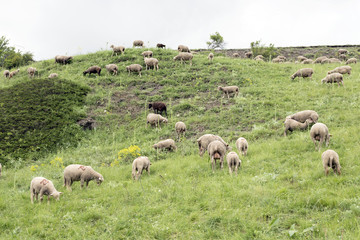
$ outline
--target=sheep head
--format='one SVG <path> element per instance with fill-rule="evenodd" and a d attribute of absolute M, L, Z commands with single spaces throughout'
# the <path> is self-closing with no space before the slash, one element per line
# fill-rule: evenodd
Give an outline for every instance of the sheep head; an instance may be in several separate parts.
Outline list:
<path fill-rule="evenodd" d="M 49 195 L 55 198 L 53 199 L 56 199 L 58 201 L 60 199 L 60 195 L 63 193 L 61 192 L 55 191 L 57 192 L 53 192 L 53 193 Z"/>

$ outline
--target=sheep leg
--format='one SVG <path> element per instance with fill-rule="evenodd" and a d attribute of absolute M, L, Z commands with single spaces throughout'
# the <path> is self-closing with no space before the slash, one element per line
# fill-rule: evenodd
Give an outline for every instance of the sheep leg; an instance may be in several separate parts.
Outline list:
<path fill-rule="evenodd" d="M 192 66 L 192 60 L 190 60 L 190 66 Z"/>
<path fill-rule="evenodd" d="M 221 156 L 220 159 L 220 166 L 222 170 L 223 168 L 223 156 Z"/>
<path fill-rule="evenodd" d="M 40 204 L 43 200 L 43 195 L 44 191 L 42 190 L 41 189 L 39 195 L 40 193 L 40 202 L 39 202 Z"/>
<path fill-rule="evenodd" d="M 88 186 L 89 181 L 86 181 L 86 189 Z"/>
<path fill-rule="evenodd" d="M 33 204 L 34 203 L 33 199 L 34 195 L 34 191 L 35 190 L 31 189 L 31 194 L 30 199 L 31 197 L 31 203 Z"/>
<path fill-rule="evenodd" d="M 213 173 L 214 173 L 216 161 L 212 155 L 211 157 L 211 161 Z"/>
<path fill-rule="evenodd" d="M 235 167 L 235 173 L 237 176 L 238 168 L 238 163 Z"/>
<path fill-rule="evenodd" d="M 312 138 L 313 142 L 315 146 L 315 150 L 317 150 L 317 144 L 315 138 Z"/>
<path fill-rule="evenodd" d="M 141 72 L 140 70 L 139 75 L 141 78 Z"/>
<path fill-rule="evenodd" d="M 81 179 L 80 183 L 81 181 L 81 190 L 83 188 L 84 184 L 84 179 Z"/>
<path fill-rule="evenodd" d="M 322 145 L 324 140 L 323 138 L 320 138 L 319 147 L 318 146 L 318 151 L 320 151 Z"/>

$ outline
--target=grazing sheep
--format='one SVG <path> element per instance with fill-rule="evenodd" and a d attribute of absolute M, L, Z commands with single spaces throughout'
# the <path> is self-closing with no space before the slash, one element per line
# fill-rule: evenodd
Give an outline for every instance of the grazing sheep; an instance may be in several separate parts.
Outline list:
<path fill-rule="evenodd" d="M 234 53 L 233 52 L 232 57 L 236 58 L 240 57 L 239 53 Z"/>
<path fill-rule="evenodd" d="M 145 156 L 141 156 L 137 158 L 133 161 L 132 168 L 132 178 L 137 181 L 142 174 L 143 170 L 145 170 L 149 173 L 147 174 L 150 175 L 150 166 L 151 164 L 149 158 Z"/>
<path fill-rule="evenodd" d="M 330 71 L 328 71 L 328 74 L 336 73 L 345 74 L 349 74 L 350 76 L 352 68 L 349 66 L 339 66 L 341 67 L 336 67 L 336 68 Z"/>
<path fill-rule="evenodd" d="M 50 79 L 59 77 L 58 76 L 58 74 L 56 73 L 52 73 L 47 77 Z"/>
<path fill-rule="evenodd" d="M 284 124 L 285 128 L 284 132 L 284 136 L 287 136 L 287 131 L 293 132 L 293 131 L 298 129 L 301 130 L 305 130 L 309 125 L 312 121 L 310 119 L 306 119 L 304 123 L 299 122 L 293 119 L 287 118 L 286 117 Z"/>
<path fill-rule="evenodd" d="M 347 58 L 348 57 L 344 54 L 340 54 L 339 57 L 340 60 L 345 61 Z"/>
<path fill-rule="evenodd" d="M 214 55 L 213 53 L 209 53 L 208 58 L 208 60 L 213 61 Z"/>
<path fill-rule="evenodd" d="M 165 103 L 161 102 L 155 102 L 153 103 L 149 103 L 148 108 L 150 109 L 151 107 L 154 111 L 154 113 L 160 113 L 161 116 L 162 114 L 162 112 L 165 111 L 165 115 L 167 116 L 167 108 Z"/>
<path fill-rule="evenodd" d="M 153 148 L 157 150 L 158 149 L 166 149 L 170 151 L 178 149 L 177 148 L 175 144 L 175 141 L 172 139 L 167 139 L 165 140 L 159 141 L 159 142 L 153 145 Z"/>
<path fill-rule="evenodd" d="M 307 59 L 305 60 L 304 60 L 300 63 L 305 64 L 312 64 L 315 62 L 311 59 Z"/>
<path fill-rule="evenodd" d="M 317 58 L 316 58 L 314 62 L 315 63 L 321 63 L 324 59 L 328 59 L 327 58 L 326 56 L 322 56 Z"/>
<path fill-rule="evenodd" d="M 115 52 L 116 56 L 117 56 L 118 52 L 120 55 L 124 53 L 125 49 L 125 47 L 123 46 L 116 46 L 112 45 L 109 47 L 113 49 L 113 52 L 111 56 L 113 56 Z"/>
<path fill-rule="evenodd" d="M 321 64 L 325 64 L 332 63 L 332 61 L 328 58 L 321 60 Z"/>
<path fill-rule="evenodd" d="M 109 64 L 104 67 L 108 70 L 109 73 L 113 73 L 113 75 L 117 75 L 118 73 L 118 66 L 115 64 Z"/>
<path fill-rule="evenodd" d="M 186 52 L 190 53 L 190 51 L 188 47 L 184 45 L 179 45 L 178 47 L 178 51 L 181 52 Z"/>
<path fill-rule="evenodd" d="M 333 83 L 337 82 L 338 84 L 339 87 L 341 82 L 342 86 L 344 86 L 343 79 L 343 75 L 339 73 L 333 73 L 328 75 L 323 79 L 321 81 L 322 85 L 324 83 Z"/>
<path fill-rule="evenodd" d="M 101 67 L 97 66 L 92 66 L 90 67 L 86 70 L 83 72 L 84 77 L 86 74 L 89 74 L 89 77 L 92 73 L 97 74 L 100 76 L 101 71 Z"/>
<path fill-rule="evenodd" d="M 255 60 L 260 60 L 260 61 L 264 59 L 265 58 L 261 55 L 257 55 L 254 59 Z"/>
<path fill-rule="evenodd" d="M 357 63 L 357 59 L 355 58 L 351 58 L 347 60 L 346 63 L 347 64 L 352 64 L 352 63 L 356 64 Z"/>
<path fill-rule="evenodd" d="M 28 74 L 30 78 L 33 78 L 36 72 L 36 68 L 30 67 L 27 69 Z"/>
<path fill-rule="evenodd" d="M 218 86 L 218 90 L 223 92 L 224 93 L 223 96 L 224 98 L 225 94 L 226 94 L 229 100 L 229 95 L 230 93 L 234 93 L 234 98 L 238 95 L 239 91 L 239 88 L 236 86 L 228 86 L 224 87 Z"/>
<path fill-rule="evenodd" d="M 344 49 L 339 49 L 338 52 L 339 56 L 341 54 L 347 54 L 348 52 L 348 50 Z"/>
<path fill-rule="evenodd" d="M 239 153 L 240 154 L 241 154 L 245 156 L 247 155 L 248 145 L 248 143 L 246 139 L 242 137 L 241 137 L 236 140 L 236 146 Z"/>
<path fill-rule="evenodd" d="M 180 53 L 172 59 L 175 61 L 180 60 L 181 62 L 181 64 L 186 61 L 189 61 L 190 63 L 190 67 L 192 64 L 193 55 L 190 53 L 184 52 L 180 52 Z"/>
<path fill-rule="evenodd" d="M 317 149 L 317 145 L 316 141 L 319 141 L 318 150 L 319 152 L 323 142 L 325 141 L 326 145 L 326 147 L 329 145 L 330 137 L 329 131 L 326 125 L 322 123 L 317 123 L 313 125 L 310 130 L 310 136 L 315 146 L 315 150 Z"/>
<path fill-rule="evenodd" d="M 160 115 L 160 114 L 149 113 L 147 116 L 147 125 L 150 124 L 152 126 L 157 126 L 155 127 L 159 126 L 160 128 L 160 124 L 163 123 L 168 123 L 168 120 Z"/>
<path fill-rule="evenodd" d="M 219 140 L 215 140 L 211 142 L 210 142 L 207 148 L 211 160 L 212 168 L 213 172 L 214 172 L 216 163 L 216 159 L 220 159 L 220 166 L 222 170 L 223 168 L 223 163 L 224 157 L 226 153 L 226 148 L 224 144 L 220 141 Z"/>
<path fill-rule="evenodd" d="M 143 47 L 144 47 L 144 42 L 141 40 L 136 40 L 134 41 L 133 42 L 133 47 L 138 47 L 136 46 Z"/>
<path fill-rule="evenodd" d="M 245 54 L 246 59 L 247 58 L 252 58 L 253 54 L 253 52 L 251 51 L 247 52 Z"/>
<path fill-rule="evenodd" d="M 235 169 L 235 173 L 237 176 L 238 167 L 242 166 L 241 165 L 241 161 L 239 157 L 236 152 L 229 152 L 226 157 L 229 169 L 230 176 Z"/>
<path fill-rule="evenodd" d="M 7 78 L 9 77 L 10 73 L 10 71 L 9 70 L 5 70 L 3 73 L 4 77 Z"/>
<path fill-rule="evenodd" d="M 330 63 L 341 63 L 341 61 L 339 59 L 335 58 L 330 58 L 329 61 L 330 59 Z"/>
<path fill-rule="evenodd" d="M 337 174 L 341 175 L 341 168 L 339 160 L 339 155 L 333 150 L 327 150 L 322 153 L 322 160 L 325 173 L 326 177 L 328 175 L 329 171 L 328 167 L 332 168 L 335 174 L 337 173 Z"/>
<path fill-rule="evenodd" d="M 312 68 L 303 68 L 299 70 L 294 73 L 291 77 L 292 81 L 293 80 L 297 77 L 302 77 L 303 79 L 308 77 L 312 78 L 312 76 L 313 72 L 314 72 Z"/>
<path fill-rule="evenodd" d="M 316 123 L 317 122 L 319 117 L 318 113 L 312 110 L 304 110 L 288 116 L 285 118 L 290 119 L 292 119 L 297 121 L 303 123 L 308 119 L 312 122 Z"/>
<path fill-rule="evenodd" d="M 159 69 L 158 62 L 159 61 L 155 58 L 144 58 L 145 63 L 146 67 L 146 69 L 147 71 L 149 66 L 149 69 L 152 67 L 157 70 Z"/>
<path fill-rule="evenodd" d="M 152 57 L 153 56 L 153 52 L 151 51 L 145 51 L 140 54 L 145 58 L 146 57 Z"/>
<path fill-rule="evenodd" d="M 34 177 L 31 182 L 30 187 L 30 195 L 32 205 L 34 202 L 34 195 L 37 202 L 38 200 L 38 196 L 40 195 L 40 204 L 43 200 L 43 195 L 46 195 L 48 204 L 50 204 L 50 196 L 51 196 L 58 201 L 62 192 L 58 192 L 55 188 L 53 182 L 43 177 Z"/>
<path fill-rule="evenodd" d="M 231 150 L 231 147 L 219 136 L 211 134 L 206 134 L 197 139 L 198 146 L 199 148 L 199 155 L 202 156 L 207 149 L 209 144 L 213 141 L 217 140 L 223 143 L 223 144 L 227 150 Z"/>
<path fill-rule="evenodd" d="M 184 138 L 185 137 L 186 127 L 185 123 L 180 121 L 175 124 L 175 128 L 177 135 L 178 141 L 180 141 L 180 136 L 182 133 Z"/>
<path fill-rule="evenodd" d="M 88 187 L 88 185 L 89 181 L 94 180 L 96 181 L 99 186 L 104 180 L 103 176 L 99 173 L 94 170 L 91 166 L 86 166 L 77 164 L 73 164 L 68 166 L 64 169 L 64 188 L 66 185 L 67 189 L 71 190 L 71 185 L 72 185 L 74 181 L 80 181 L 81 183 L 81 187 L 82 189 L 84 184 L 86 181 L 86 187 Z"/>
<path fill-rule="evenodd" d="M 132 64 L 128 66 L 126 66 L 126 72 L 127 70 L 129 74 L 127 75 L 130 75 L 130 72 L 138 72 L 140 77 L 141 77 L 142 66 L 138 64 Z"/>
<path fill-rule="evenodd" d="M 276 63 L 281 63 L 286 61 L 282 58 L 277 57 L 271 60 L 273 61 L 271 62 Z"/>
<path fill-rule="evenodd" d="M 10 72 L 9 77 L 9 79 L 16 75 L 20 70 L 21 69 L 17 69 L 17 70 Z"/>
<path fill-rule="evenodd" d="M 55 63 L 56 63 L 65 64 L 63 65 L 71 63 L 71 60 L 74 58 L 71 56 L 64 56 L 59 55 L 55 56 Z"/>
<path fill-rule="evenodd" d="M 166 45 L 159 43 L 157 44 L 157 48 L 166 48 Z"/>
<path fill-rule="evenodd" d="M 305 60 L 307 60 L 307 58 L 303 56 L 298 56 L 297 59 L 300 63 L 301 62 Z"/>

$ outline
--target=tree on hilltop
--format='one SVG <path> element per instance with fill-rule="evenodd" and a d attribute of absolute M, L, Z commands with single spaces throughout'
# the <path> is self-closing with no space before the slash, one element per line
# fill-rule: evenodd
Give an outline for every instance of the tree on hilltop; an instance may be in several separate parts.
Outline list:
<path fill-rule="evenodd" d="M 212 34 L 210 35 L 210 39 L 211 41 L 206 42 L 208 46 L 209 49 L 214 49 L 218 48 L 223 49 L 225 45 L 225 43 L 223 37 L 218 33 L 220 32 L 215 32 L 215 34 Z"/>

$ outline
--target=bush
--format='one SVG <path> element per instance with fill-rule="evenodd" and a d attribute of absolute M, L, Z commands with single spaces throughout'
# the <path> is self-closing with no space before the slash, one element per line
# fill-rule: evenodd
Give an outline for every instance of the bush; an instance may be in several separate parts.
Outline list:
<path fill-rule="evenodd" d="M 269 44 L 268 48 L 265 44 L 261 44 L 261 40 L 257 40 L 259 41 L 251 42 L 251 51 L 253 52 L 253 56 L 262 55 L 266 60 L 270 60 L 278 54 L 275 47 L 274 48 L 274 44 Z"/>

